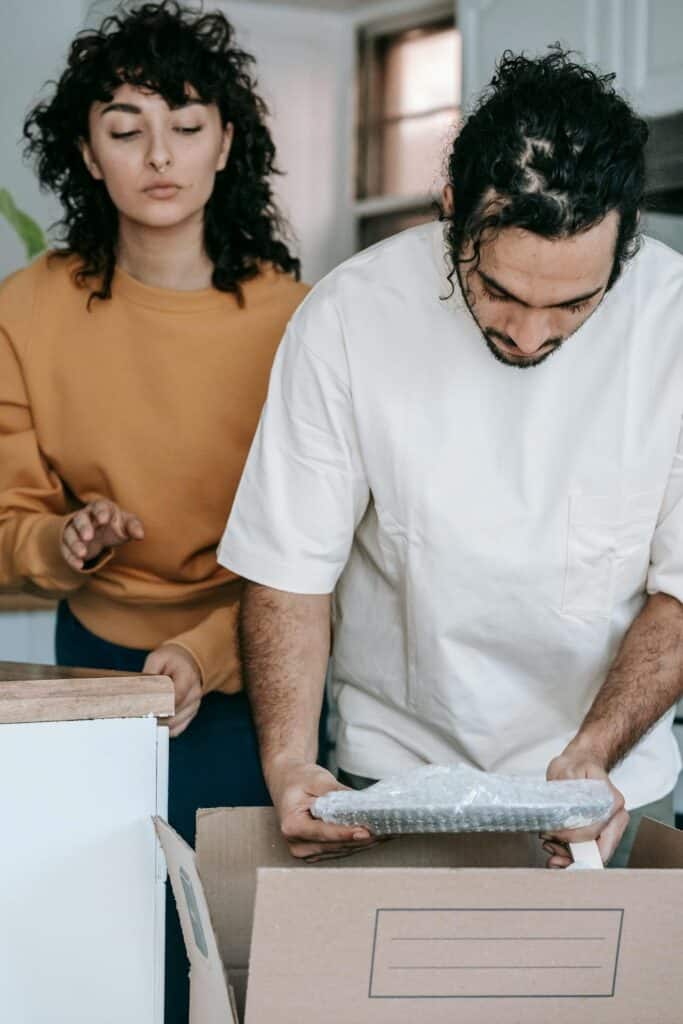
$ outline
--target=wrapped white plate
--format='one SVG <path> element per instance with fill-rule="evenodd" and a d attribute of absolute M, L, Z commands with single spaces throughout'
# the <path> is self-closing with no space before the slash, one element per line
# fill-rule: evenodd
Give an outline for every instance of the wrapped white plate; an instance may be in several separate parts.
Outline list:
<path fill-rule="evenodd" d="M 588 826 L 608 818 L 612 807 L 612 794 L 606 782 L 598 780 L 547 781 L 539 778 L 505 776 L 482 772 L 463 765 L 429 765 L 395 777 L 385 779 L 364 790 L 345 790 L 333 791 L 317 799 L 311 809 L 313 816 L 330 823 L 365 826 L 377 835 L 392 835 L 404 833 L 450 833 L 488 831 L 499 832 L 551 832 Z"/>

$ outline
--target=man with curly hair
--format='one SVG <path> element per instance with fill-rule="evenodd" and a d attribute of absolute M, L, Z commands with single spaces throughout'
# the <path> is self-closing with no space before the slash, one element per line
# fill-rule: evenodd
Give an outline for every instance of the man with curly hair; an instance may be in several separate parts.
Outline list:
<path fill-rule="evenodd" d="M 451 151 L 441 222 L 409 230 L 352 258 L 318 285 L 295 315 L 276 359 L 268 398 L 219 554 L 219 561 L 249 580 L 240 618 L 244 660 L 267 782 L 294 855 L 314 858 L 371 843 L 368 831 L 315 822 L 308 810 L 315 797 L 341 784 L 312 762 L 335 596 L 333 687 L 339 710 L 337 745 L 340 781 L 356 786 L 425 763 L 458 762 L 484 771 L 560 778 L 609 778 L 614 800 L 610 819 L 591 830 L 544 837 L 550 867 L 570 864 L 565 842 L 597 837 L 603 860 L 623 864 L 642 810 L 669 822 L 680 758 L 671 727 L 674 705 L 682 693 L 683 601 L 683 258 L 637 232 L 644 189 L 645 124 L 613 89 L 613 76 L 600 76 L 557 47 L 536 60 L 505 53 L 490 87 L 461 129 Z"/>

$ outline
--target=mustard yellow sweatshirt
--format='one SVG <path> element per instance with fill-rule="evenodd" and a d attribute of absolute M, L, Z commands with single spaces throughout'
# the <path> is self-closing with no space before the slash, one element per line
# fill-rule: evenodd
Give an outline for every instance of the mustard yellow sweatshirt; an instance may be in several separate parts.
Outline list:
<path fill-rule="evenodd" d="M 88 302 L 89 289 L 77 287 L 72 276 L 79 260 L 42 257 L 0 284 L 0 589 L 36 589 L 65 598 L 87 629 L 111 642 L 149 650 L 171 640 L 190 651 L 201 668 L 204 689 L 234 692 L 241 686 L 236 630 L 241 580 L 217 564 L 215 555 L 264 400 L 272 359 L 287 322 L 307 291 L 305 286 L 270 268 L 243 286 L 246 305 L 240 309 L 234 296 L 213 289 L 185 292 L 149 287 L 117 269 L 111 300 Z M 88 572 L 73 572 L 61 558 L 59 546 L 64 523 L 74 509 L 103 496 L 141 517 L 146 539 L 126 543 Z"/>

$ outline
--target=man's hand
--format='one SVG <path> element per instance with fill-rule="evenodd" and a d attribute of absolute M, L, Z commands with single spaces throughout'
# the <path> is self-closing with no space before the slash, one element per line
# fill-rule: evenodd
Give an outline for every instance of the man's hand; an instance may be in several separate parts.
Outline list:
<path fill-rule="evenodd" d="M 148 655 L 143 668 L 144 674 L 157 675 L 165 675 L 171 678 L 175 692 L 175 716 L 168 720 L 170 738 L 176 738 L 186 729 L 198 712 L 202 696 L 202 683 L 200 669 L 192 655 L 182 647 L 171 642 L 162 645 Z"/>
<path fill-rule="evenodd" d="M 567 779 L 599 779 L 607 782 L 613 794 L 613 805 L 608 819 L 593 826 L 542 835 L 544 848 L 550 855 L 546 865 L 551 868 L 567 868 L 573 861 L 565 844 L 596 840 L 603 863 L 607 863 L 614 853 L 629 822 L 629 816 L 625 809 L 623 796 L 610 781 L 602 759 L 598 754 L 576 740 L 569 744 L 562 754 L 552 760 L 547 769 L 548 781 Z"/>
<path fill-rule="evenodd" d="M 63 558 L 72 569 L 81 572 L 85 563 L 98 557 L 103 550 L 121 545 L 131 540 L 142 540 L 144 536 L 144 529 L 141 521 L 137 516 L 120 508 L 116 503 L 107 499 L 101 499 L 89 503 L 75 513 L 68 521 L 63 532 L 60 549 Z"/>
<path fill-rule="evenodd" d="M 310 809 L 316 798 L 334 790 L 341 790 L 349 788 L 340 784 L 330 772 L 317 765 L 289 760 L 285 760 L 269 770 L 267 776 L 270 792 L 277 811 L 282 833 L 293 856 L 313 862 L 348 855 L 373 845 L 379 841 L 365 828 L 356 826 L 341 826 L 325 823 L 312 817 Z"/>

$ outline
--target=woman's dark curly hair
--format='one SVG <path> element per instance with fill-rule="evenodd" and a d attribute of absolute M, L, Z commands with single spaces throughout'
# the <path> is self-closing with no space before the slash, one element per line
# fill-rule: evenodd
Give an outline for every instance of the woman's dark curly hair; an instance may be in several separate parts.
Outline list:
<path fill-rule="evenodd" d="M 644 149 L 648 134 L 647 125 L 613 89 L 614 74 L 602 75 L 571 60 L 571 54 L 555 44 L 547 55 L 533 60 L 505 51 L 493 78 L 455 140 L 448 159 L 448 180 L 454 191 L 453 211 L 441 216 L 447 221 L 447 240 L 454 264 L 471 245 L 471 267 L 478 266 L 481 243 L 507 226 L 519 227 L 549 238 L 564 238 L 592 227 L 613 209 L 620 213 L 614 263 L 608 287 L 616 281 L 626 260 L 636 253 L 639 243 L 638 225 L 645 184 Z"/>
<path fill-rule="evenodd" d="M 216 175 L 215 186 L 204 212 L 204 247 L 214 266 L 212 281 L 214 288 L 235 294 L 243 302 L 240 283 L 256 275 L 263 260 L 298 278 L 301 266 L 285 243 L 287 228 L 274 203 L 270 177 L 275 172 L 275 147 L 265 122 L 267 107 L 256 93 L 251 71 L 253 58 L 235 45 L 233 28 L 221 12 L 196 13 L 171 0 L 158 3 L 146 3 L 105 19 L 99 30 L 79 32 L 71 47 L 67 65 L 50 100 L 36 105 L 25 121 L 26 154 L 34 158 L 41 186 L 58 194 L 65 212 L 59 224 L 63 245 L 57 255 L 78 255 L 82 261 L 75 278 L 82 285 L 90 278 L 98 282 L 90 297 L 109 299 L 115 264 L 119 217 L 103 183 L 93 179 L 85 166 L 78 143 L 88 139 L 88 116 L 92 103 L 109 101 L 118 87 L 125 83 L 157 92 L 174 108 L 186 102 L 188 86 L 193 87 L 202 102 L 217 104 L 224 125 L 231 121 L 235 131 L 227 167 Z"/>

